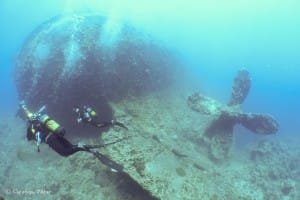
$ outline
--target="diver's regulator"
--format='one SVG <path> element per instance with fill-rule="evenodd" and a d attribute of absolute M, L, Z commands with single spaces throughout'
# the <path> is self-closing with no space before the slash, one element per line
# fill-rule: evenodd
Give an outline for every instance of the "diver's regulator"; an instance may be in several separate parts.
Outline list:
<path fill-rule="evenodd" d="M 55 121 L 47 115 L 48 114 L 42 113 L 46 110 L 46 106 L 42 106 L 36 113 L 32 113 L 27 107 L 24 102 L 23 100 L 20 104 L 21 109 L 22 109 L 25 114 L 27 118 L 27 119 L 31 121 L 36 120 L 40 122 L 50 131 L 54 133 L 58 133 L 61 128 L 61 126 Z"/>

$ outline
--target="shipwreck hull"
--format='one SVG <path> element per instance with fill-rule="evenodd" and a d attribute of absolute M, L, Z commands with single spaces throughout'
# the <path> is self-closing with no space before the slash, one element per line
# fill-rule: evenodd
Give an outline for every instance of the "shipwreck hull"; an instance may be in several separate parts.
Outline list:
<path fill-rule="evenodd" d="M 30 108 L 37 109 L 43 105 L 47 105 L 49 115 L 66 127 L 68 133 L 91 133 L 99 131 L 93 127 L 82 126 L 82 130 L 76 123 L 72 108 L 76 106 L 89 105 L 99 112 L 100 119 L 107 120 L 114 118 L 114 109 L 116 119 L 129 127 L 128 131 L 118 127 L 111 128 L 102 138 L 104 142 L 108 144 L 117 140 L 121 141 L 107 146 L 99 151 L 112 160 L 123 167 L 123 173 L 127 179 L 133 180 L 154 199 L 181 199 L 185 200 L 200 199 L 240 199 L 242 192 L 232 190 L 235 182 L 230 179 L 224 180 L 222 172 L 222 164 L 228 162 L 228 157 L 233 137 L 233 126 L 240 123 L 247 128 L 259 134 L 272 134 L 278 130 L 278 124 L 273 118 L 265 115 L 244 113 L 238 108 L 247 96 L 251 84 L 247 71 L 242 71 L 235 80 L 231 99 L 228 105 L 224 105 L 208 97 L 196 93 L 185 99 L 178 98 L 178 90 L 169 92 L 162 91 L 181 79 L 179 75 L 180 65 L 172 53 L 148 36 L 125 24 L 120 24 L 98 15 L 75 15 L 58 17 L 46 22 L 34 31 L 22 48 L 15 67 L 15 79 L 20 99 L 24 99 Z M 111 32 L 112 28 L 117 31 Z M 110 105 L 114 106 L 113 110 Z"/>
<path fill-rule="evenodd" d="M 67 129 L 77 131 L 73 129 L 74 123 L 74 117 L 72 113 L 72 107 L 80 105 L 90 105 L 100 112 L 100 118 L 108 120 L 113 118 L 113 113 L 109 105 L 109 101 L 117 101 L 131 95 L 137 96 L 169 86 L 174 78 L 179 65 L 172 53 L 149 36 L 137 30 L 128 24 L 97 15 L 74 15 L 56 17 L 41 25 L 30 35 L 21 50 L 16 62 L 15 71 L 15 81 L 20 99 L 25 101 L 31 108 L 36 109 L 43 105 L 47 105 L 49 114 L 62 123 Z"/>
<path fill-rule="evenodd" d="M 136 182 L 150 194 L 153 199 L 162 199 L 166 200 L 179 199 L 187 200 L 198 199 L 208 199 L 213 195 L 213 191 L 205 189 L 208 187 L 211 188 L 217 187 L 217 183 L 212 182 L 210 177 L 216 174 L 216 167 L 207 157 L 206 153 L 199 153 L 200 149 L 196 145 L 191 143 L 190 140 L 186 139 L 186 135 L 180 136 L 176 139 L 160 135 L 163 133 L 158 130 L 152 134 L 142 129 L 134 129 L 140 127 L 136 124 L 130 127 L 129 133 L 122 130 L 109 132 L 103 136 L 103 140 L 108 143 L 119 138 L 127 138 L 122 141 L 111 146 L 107 146 L 104 151 L 106 155 L 117 162 L 124 167 L 123 172 Z"/>

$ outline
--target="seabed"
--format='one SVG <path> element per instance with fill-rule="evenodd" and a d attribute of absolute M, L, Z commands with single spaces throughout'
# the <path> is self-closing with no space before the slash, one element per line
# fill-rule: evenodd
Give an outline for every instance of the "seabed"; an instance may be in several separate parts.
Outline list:
<path fill-rule="evenodd" d="M 124 173 L 114 173 L 90 155 L 85 153 L 78 153 L 66 158 L 61 157 L 51 150 L 47 145 L 43 145 L 40 153 L 36 152 L 35 145 L 27 142 L 25 138 L 26 124 L 13 116 L 3 117 L 0 124 L 2 140 L 0 141 L 2 160 L 0 164 L 1 195 L 6 199 L 89 199 L 128 200 L 160 199 L 169 200 L 177 199 L 188 200 L 202 199 L 206 200 L 221 199 L 245 199 L 249 200 L 272 199 L 300 199 L 300 181 L 300 150 L 299 146 L 292 146 L 272 136 L 265 137 L 241 151 L 232 148 L 227 159 L 218 163 L 210 160 L 202 149 L 188 138 L 205 126 L 205 122 L 199 114 L 188 108 L 186 101 L 186 94 L 174 94 L 170 90 L 141 97 L 134 97 L 111 105 L 118 120 L 123 122 L 128 126 L 129 132 L 117 127 L 102 133 L 101 142 L 109 142 L 123 138 L 120 142 L 101 149 L 102 152 L 124 166 Z M 100 143 L 100 133 L 98 138 L 86 138 L 84 142 L 89 143 Z M 70 137 L 70 132 L 65 137 Z M 74 137 L 72 141 L 78 141 Z"/>
<path fill-rule="evenodd" d="M 104 45 L 100 39 L 105 36 L 106 18 L 97 15 L 79 16 L 54 18 L 44 23 L 31 34 L 23 46 L 17 59 L 14 77 L 20 100 L 24 100 L 33 111 L 46 104 L 49 115 L 67 129 L 66 138 L 74 143 L 81 142 L 92 144 L 118 142 L 100 149 L 101 153 L 123 166 L 124 172 L 115 173 L 90 154 L 80 152 L 66 158 L 58 155 L 46 145 L 42 145 L 38 154 L 35 144 L 26 140 L 26 122 L 18 118 L 12 113 L 0 116 L 0 152 L 1 156 L 0 169 L 0 199 L 47 199 L 78 200 L 92 199 L 115 200 L 224 200 L 283 200 L 300 199 L 300 152 L 299 141 L 289 141 L 278 135 L 267 135 L 278 131 L 278 124 L 270 115 L 247 113 L 240 110 L 239 105 L 245 100 L 251 85 L 248 72 L 244 70 L 234 80 L 231 100 L 229 104 L 221 103 L 196 92 L 195 87 L 185 86 L 182 62 L 177 62 L 176 56 L 161 44 L 129 26 L 120 31 L 121 37 L 113 50 Z M 119 127 L 113 127 L 104 131 L 77 125 L 72 112 L 73 106 L 90 104 L 103 116 L 120 121 L 128 127 L 128 131 Z M 248 144 L 242 149 L 238 146 L 237 135 L 245 134 L 242 129 L 232 129 L 236 124 L 240 124 L 255 133 L 261 134 L 258 139 Z"/>

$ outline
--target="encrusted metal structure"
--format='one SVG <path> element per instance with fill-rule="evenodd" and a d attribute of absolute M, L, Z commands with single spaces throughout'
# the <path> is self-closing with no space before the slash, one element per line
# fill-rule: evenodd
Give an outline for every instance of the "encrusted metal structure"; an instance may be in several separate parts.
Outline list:
<path fill-rule="evenodd" d="M 108 120 L 114 117 L 108 101 L 117 101 L 131 95 L 137 96 L 166 87 L 175 79 L 174 75 L 179 66 L 173 54 L 154 39 L 148 35 L 138 31 L 129 24 L 94 14 L 82 14 L 80 15 L 62 16 L 56 17 L 40 25 L 28 38 L 17 59 L 15 69 L 15 81 L 20 99 L 25 101 L 30 107 L 37 108 L 45 104 L 48 108 L 48 112 L 71 130 L 73 122 L 72 108 L 77 105 L 89 105 L 102 112 L 100 116 Z"/>

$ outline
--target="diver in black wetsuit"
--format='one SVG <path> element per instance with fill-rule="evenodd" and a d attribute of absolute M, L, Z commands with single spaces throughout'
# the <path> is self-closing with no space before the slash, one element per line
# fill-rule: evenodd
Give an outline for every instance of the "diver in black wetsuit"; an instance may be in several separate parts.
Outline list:
<path fill-rule="evenodd" d="M 55 121 L 46 114 L 43 113 L 45 106 L 44 106 L 36 113 L 31 113 L 26 106 L 23 101 L 20 105 L 23 113 L 28 121 L 27 134 L 26 136 L 28 140 L 35 140 L 37 145 L 38 152 L 40 151 L 39 146 L 43 143 L 47 144 L 55 151 L 62 156 L 66 157 L 71 155 L 79 151 L 83 151 L 91 153 L 96 157 L 104 164 L 109 167 L 114 172 L 122 170 L 122 167 L 99 152 L 94 150 L 94 148 L 100 148 L 106 145 L 83 145 L 81 144 L 75 145 L 68 141 L 64 136 L 66 132 L 64 128 L 62 127 Z"/>
<path fill-rule="evenodd" d="M 28 141 L 35 140 L 37 145 L 38 151 L 39 153 L 39 148 L 40 144 L 45 143 L 49 145 L 52 149 L 62 156 L 68 156 L 73 154 L 79 151 L 87 151 L 83 146 L 81 148 L 80 146 L 71 144 L 66 138 L 64 138 L 65 133 L 65 129 L 58 124 L 57 122 L 52 119 L 46 114 L 42 114 L 45 108 L 46 107 L 42 107 L 37 113 L 37 114 L 30 112 L 23 102 L 21 103 L 21 107 L 28 121 L 27 133 L 26 138 L 27 136 Z"/>
<path fill-rule="evenodd" d="M 73 109 L 77 114 L 77 123 L 81 123 L 81 122 L 89 124 L 98 128 L 101 128 L 108 127 L 116 125 L 128 130 L 128 128 L 122 123 L 118 122 L 114 120 L 109 121 L 99 121 L 97 113 L 90 107 L 85 105 L 81 108 L 77 107 Z"/>

